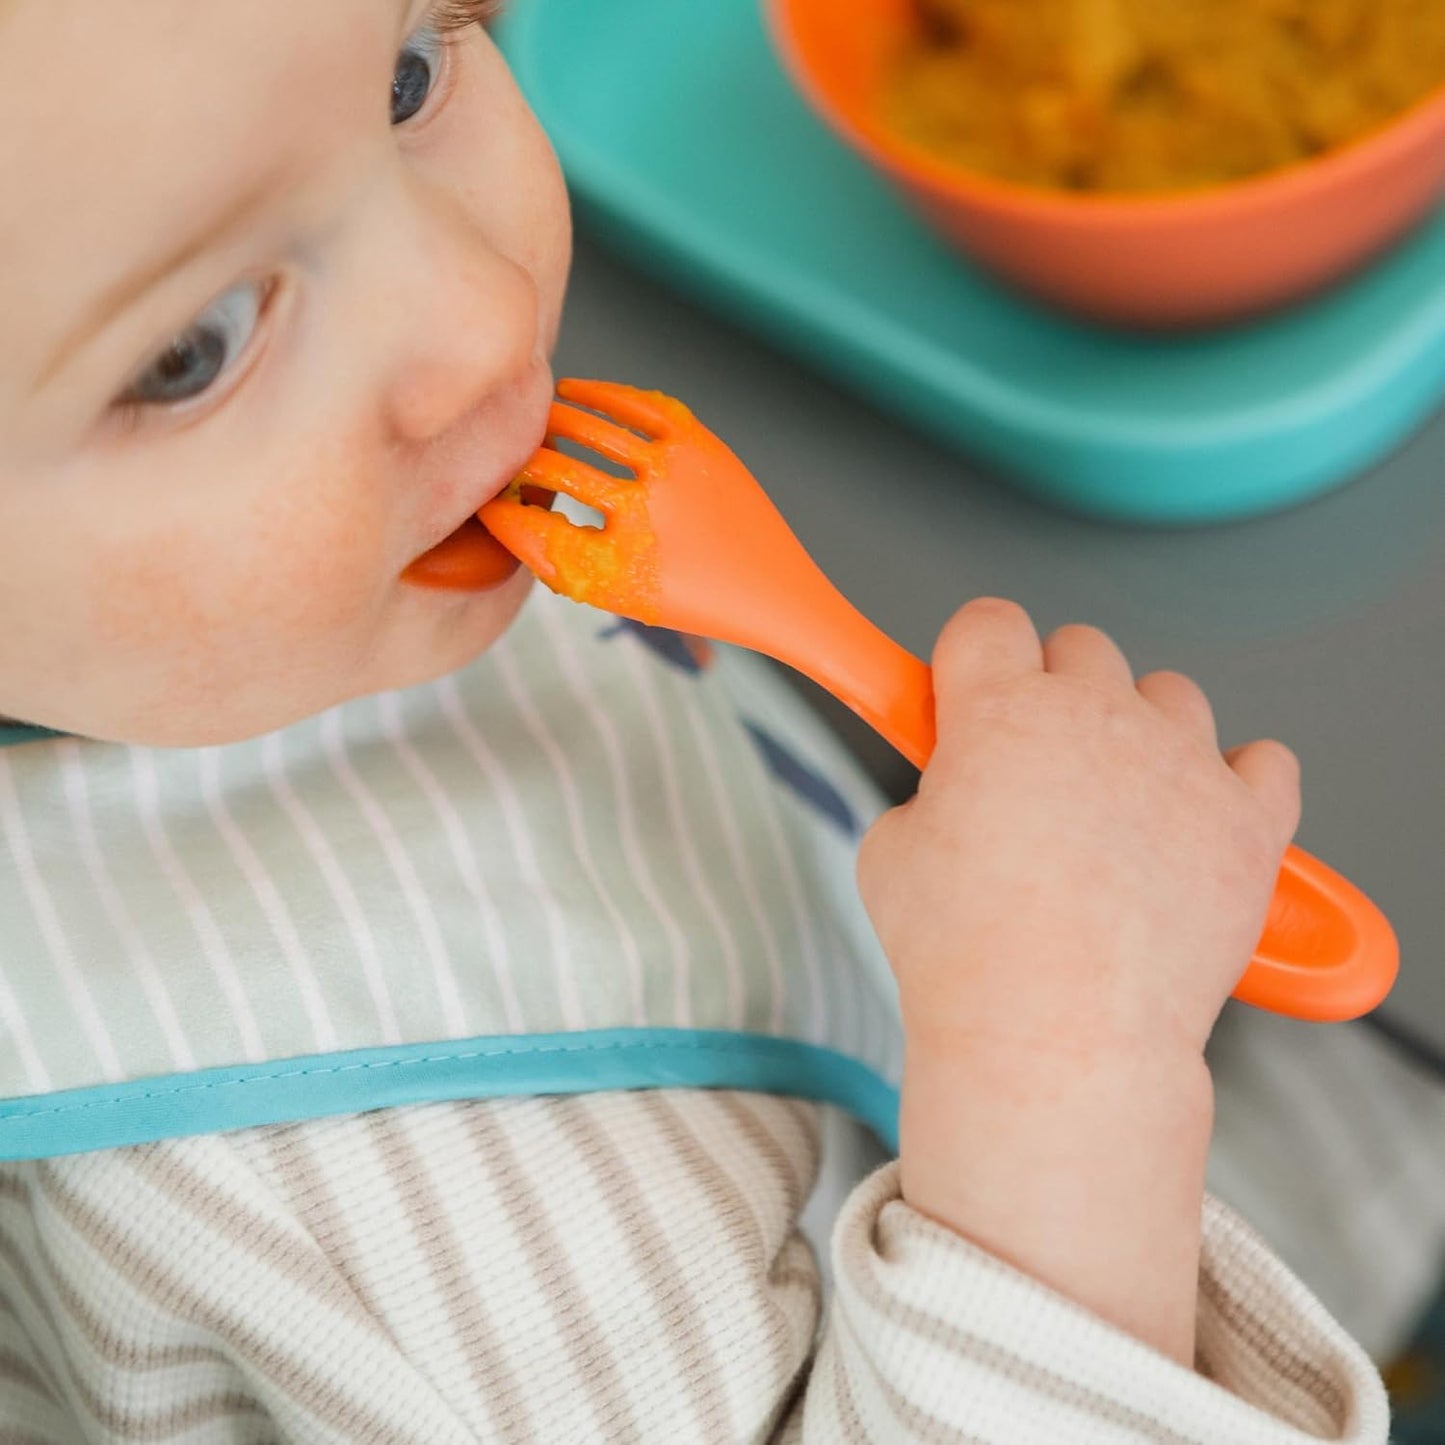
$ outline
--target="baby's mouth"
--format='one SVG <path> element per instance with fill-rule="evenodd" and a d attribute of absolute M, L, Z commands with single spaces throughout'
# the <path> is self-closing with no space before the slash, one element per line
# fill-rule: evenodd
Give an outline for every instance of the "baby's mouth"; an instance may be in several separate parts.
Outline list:
<path fill-rule="evenodd" d="M 521 564 L 487 529 L 475 514 L 447 537 L 409 564 L 401 573 L 401 580 L 416 586 L 437 590 L 472 592 L 490 590 L 501 585 L 513 576 Z M 554 499 L 552 494 L 530 486 L 525 489 L 529 504 L 550 507 Z"/>
<path fill-rule="evenodd" d="M 485 527 L 476 516 L 469 518 L 454 532 L 409 564 L 401 573 L 401 580 L 416 586 L 437 590 L 462 591 L 484 591 L 501 585 L 515 573 L 520 564 Z"/>
<path fill-rule="evenodd" d="M 540 364 L 507 400 L 516 402 L 515 417 L 509 410 L 507 432 L 517 440 L 497 471 L 490 473 L 490 482 L 482 480 L 487 493 L 477 498 L 474 510 L 454 531 L 409 563 L 400 574 L 400 581 L 426 589 L 459 592 L 487 591 L 502 585 L 514 576 L 521 564 L 481 522 L 478 515 L 482 506 L 507 489 L 543 441 L 553 392 L 550 370 Z M 529 486 L 530 501 L 550 508 L 553 496 Z"/>

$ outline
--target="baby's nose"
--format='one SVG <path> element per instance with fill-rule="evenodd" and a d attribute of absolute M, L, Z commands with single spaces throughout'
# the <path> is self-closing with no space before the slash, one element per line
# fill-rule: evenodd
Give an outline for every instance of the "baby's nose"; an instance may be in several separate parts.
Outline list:
<path fill-rule="evenodd" d="M 386 409 L 391 427 L 400 441 L 427 442 L 443 434 L 490 396 L 522 376 L 535 361 L 539 345 L 539 307 L 536 286 L 526 269 L 497 251 L 453 202 L 443 196 L 424 206 L 419 223 L 425 233 L 417 266 L 402 286 L 395 313 L 402 338 L 387 388 Z"/>

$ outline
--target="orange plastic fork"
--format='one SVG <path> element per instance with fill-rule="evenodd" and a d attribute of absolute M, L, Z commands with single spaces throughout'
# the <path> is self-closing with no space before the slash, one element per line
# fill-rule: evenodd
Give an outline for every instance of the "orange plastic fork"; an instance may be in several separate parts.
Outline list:
<path fill-rule="evenodd" d="M 548 440 L 567 439 L 632 473 L 623 478 L 544 445 L 513 485 L 479 512 L 485 527 L 545 584 L 564 595 L 625 617 L 741 645 L 785 662 L 839 698 L 921 769 L 936 743 L 931 670 L 854 610 L 813 562 L 743 463 L 680 403 L 666 396 L 610 383 L 570 380 L 559 384 Z M 1386 918 L 1360 890 L 1311 855 L 1291 846 L 1284 860 L 1263 937 L 1234 997 L 1279 1013 L 1320 1021 L 1354 1018 L 1382 1002 L 1398 969 L 1398 943 Z M 602 528 L 584 527 L 527 500 L 531 487 L 567 494 L 604 515 Z"/>

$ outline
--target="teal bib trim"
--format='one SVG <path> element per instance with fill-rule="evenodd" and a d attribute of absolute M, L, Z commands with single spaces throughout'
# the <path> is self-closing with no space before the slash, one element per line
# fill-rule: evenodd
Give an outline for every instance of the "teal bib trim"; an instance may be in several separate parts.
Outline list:
<path fill-rule="evenodd" d="M 839 1106 L 869 1127 L 890 1150 L 897 1150 L 898 1091 L 866 1066 L 836 1051 L 793 1040 L 721 1030 L 615 1029 L 569 1033 L 482 1037 L 423 1046 L 392 1046 L 220 1068 L 71 1090 L 0 1102 L 0 1161 L 41 1158 L 394 1106 L 453 1100 L 659 1088 L 735 1089 L 798 1097 Z"/>
<path fill-rule="evenodd" d="M 0 725 L 0 748 L 14 746 L 48 738 L 63 736 L 58 732 L 46 728 L 23 725 Z"/>

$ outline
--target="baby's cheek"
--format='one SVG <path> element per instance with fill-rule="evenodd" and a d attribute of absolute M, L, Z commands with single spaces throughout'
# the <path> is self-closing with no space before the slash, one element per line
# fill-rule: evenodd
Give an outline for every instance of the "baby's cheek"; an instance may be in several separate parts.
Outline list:
<path fill-rule="evenodd" d="M 308 485 L 280 486 L 204 516 L 157 527 L 108 552 L 104 565 L 96 569 L 93 598 L 98 631 L 112 644 L 130 650 L 166 649 L 177 660 L 189 652 L 245 669 L 250 661 L 237 651 L 314 650 L 337 644 L 336 632 L 362 630 L 379 605 L 381 575 L 388 561 L 385 511 L 361 485 L 314 479 Z"/>
<path fill-rule="evenodd" d="M 98 555 L 88 581 L 90 610 L 96 635 L 107 647 L 135 657 L 175 648 L 180 639 L 206 636 L 215 626 L 215 611 L 210 594 L 216 580 L 211 557 L 212 545 L 208 540 L 199 545 L 195 536 L 185 527 L 171 526 L 121 538 Z"/>
<path fill-rule="evenodd" d="M 371 516 L 364 508 L 314 507 L 292 509 L 258 523 L 255 547 L 242 586 L 250 589 L 259 612 L 278 633 L 290 634 L 296 642 L 330 637 L 340 630 L 353 630 L 375 614 L 382 597 L 381 583 L 388 561 L 384 518 Z"/>

